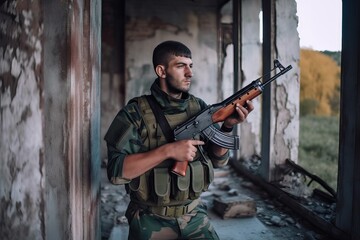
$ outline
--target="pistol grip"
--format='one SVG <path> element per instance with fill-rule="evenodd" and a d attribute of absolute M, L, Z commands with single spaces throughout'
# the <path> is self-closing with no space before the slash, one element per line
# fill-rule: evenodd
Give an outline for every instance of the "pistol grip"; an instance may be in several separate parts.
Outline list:
<path fill-rule="evenodd" d="M 179 176 L 184 176 L 186 175 L 186 171 L 188 166 L 188 162 L 187 161 L 179 162 L 181 161 L 176 161 L 171 171 L 173 173 Z"/>

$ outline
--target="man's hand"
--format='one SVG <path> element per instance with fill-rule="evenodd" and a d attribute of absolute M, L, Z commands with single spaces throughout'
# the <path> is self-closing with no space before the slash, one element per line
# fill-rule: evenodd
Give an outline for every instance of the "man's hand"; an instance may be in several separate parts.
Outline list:
<path fill-rule="evenodd" d="M 122 177 L 128 179 L 132 179 L 142 174 L 156 166 L 163 161 L 170 158 L 174 159 L 178 161 L 193 161 L 196 154 L 197 150 L 196 146 L 206 144 L 202 141 L 198 140 L 183 140 L 165 144 L 157 148 L 151 150 L 147 152 L 131 154 L 126 156 L 124 160 Z"/>
<path fill-rule="evenodd" d="M 246 106 L 241 106 L 240 104 L 236 104 L 235 109 L 237 114 L 233 114 L 224 120 L 226 121 L 223 122 L 223 126 L 229 129 L 232 129 L 234 125 L 241 123 L 246 119 L 248 115 L 254 108 L 252 102 L 248 100 L 246 103 Z M 212 147 L 213 153 L 217 156 L 223 156 L 229 150 L 227 149 L 219 146 L 213 143 Z"/>
<path fill-rule="evenodd" d="M 246 119 L 248 115 L 254 108 L 254 107 L 251 101 L 248 100 L 246 103 L 246 106 L 241 106 L 240 104 L 236 104 L 235 109 L 237 114 L 234 114 L 230 116 L 226 119 L 225 120 L 223 124 L 228 128 L 231 128 L 235 125 L 241 123 Z"/>
<path fill-rule="evenodd" d="M 195 156 L 196 156 L 197 148 L 196 146 L 206 144 L 202 141 L 198 140 L 179 140 L 181 141 L 177 141 L 170 144 L 171 146 L 170 150 L 171 158 L 172 158 L 178 161 L 193 161 Z"/>

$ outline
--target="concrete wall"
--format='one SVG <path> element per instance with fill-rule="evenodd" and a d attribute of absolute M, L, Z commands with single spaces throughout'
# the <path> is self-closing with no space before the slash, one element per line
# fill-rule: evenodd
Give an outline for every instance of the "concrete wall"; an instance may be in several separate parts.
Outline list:
<path fill-rule="evenodd" d="M 100 173 L 100 46 L 101 7 L 100 1 L 30 1 L 1 1 L 0 50 L 0 130 L 1 134 L 0 151 L 0 239 L 100 239 L 99 211 Z"/>
<path fill-rule="evenodd" d="M 0 49 L 0 158 L 0 239 L 42 239 L 44 235 L 44 196 L 45 180 L 43 122 L 43 78 L 42 74 L 43 66 L 43 28 L 41 6 L 41 1 L 35 0 L 31 2 L 8 1 L 1 6 Z"/>
<path fill-rule="evenodd" d="M 300 71 L 299 67 L 300 51 L 299 39 L 297 29 L 298 23 L 296 1 L 281 0 L 277 0 L 275 5 L 276 13 L 276 27 L 274 44 L 274 57 L 280 61 L 286 67 L 290 64 L 294 68 L 284 75 L 278 78 L 274 83 L 271 105 L 272 116 L 271 139 L 270 145 L 271 151 L 270 159 L 271 163 L 270 170 L 273 176 L 272 178 L 276 178 L 274 169 L 279 165 L 283 164 L 287 158 L 297 162 L 298 158 L 299 132 L 299 116 L 300 106 L 299 101 L 300 97 Z"/>
<path fill-rule="evenodd" d="M 243 0 L 242 4 L 242 68 L 243 78 L 242 87 L 244 87 L 256 79 L 263 75 L 262 70 L 262 44 L 260 41 L 260 25 L 262 24 L 260 21 L 259 15 L 261 11 L 261 0 Z M 260 146 L 261 138 L 261 96 L 252 101 L 254 105 L 255 109 L 249 116 L 245 122 L 239 126 L 240 137 L 244 140 L 240 142 L 240 147 L 239 156 L 243 159 L 247 160 L 254 155 L 261 155 L 261 144 Z"/>
<path fill-rule="evenodd" d="M 101 73 L 102 71 L 101 80 L 101 123 L 101 157 L 104 161 L 107 157 L 106 144 L 103 138 L 114 117 L 121 107 L 124 106 L 125 98 L 125 87 L 126 83 L 125 78 L 125 48 L 124 44 L 125 38 L 124 34 L 125 24 L 125 1 L 111 0 L 103 0 L 102 3 L 103 8 L 102 11 L 102 54 Z"/>
<path fill-rule="evenodd" d="M 184 43 L 192 50 L 194 66 L 194 82 L 191 89 L 191 93 L 200 96 L 208 103 L 215 103 L 217 100 L 217 91 L 218 87 L 217 82 L 218 65 L 217 50 L 217 14 L 216 1 L 212 1 L 206 6 L 201 6 L 194 1 L 188 1 L 185 5 L 183 1 L 150 0 L 144 1 L 142 0 L 126 1 L 126 40 L 125 44 L 126 54 L 126 100 L 144 93 L 148 92 L 149 88 L 156 77 L 152 64 L 152 52 L 156 45 L 165 40 L 176 40 Z M 176 9 L 176 11 L 169 11 L 169 9 Z"/>
<path fill-rule="evenodd" d="M 244 87 L 262 75 L 262 51 L 261 53 L 262 46 L 260 40 L 260 21 L 259 16 L 261 9 L 261 0 L 243 0 L 241 3 L 241 13 L 242 23 L 240 27 L 241 35 L 241 49 L 242 55 L 240 60 L 241 64 L 241 81 L 239 84 L 240 88 Z M 240 149 L 238 152 L 237 156 L 243 160 L 247 160 L 254 155 L 260 155 L 261 153 L 260 149 L 261 108 L 261 97 L 252 100 L 255 110 L 249 116 L 245 122 L 239 125 L 238 134 L 240 137 Z M 223 40 L 225 44 L 223 66 L 221 75 L 222 77 L 221 81 L 223 90 L 223 97 L 231 96 L 234 92 L 234 45 L 232 40 L 227 40 L 226 38 L 232 37 L 232 32 L 228 26 L 233 24 L 233 10 L 232 1 L 230 1 L 221 9 L 221 15 L 223 31 L 228 31 L 227 35 L 223 36 Z"/>
<path fill-rule="evenodd" d="M 100 171 L 100 96 L 101 12 L 101 2 L 96 0 L 80 0 L 71 2 L 55 1 L 44 1 L 44 63 L 45 115 L 45 150 L 46 182 L 45 201 L 46 199 L 45 218 L 46 238 L 57 239 L 99 239 L 100 233 L 99 214 Z"/>
<path fill-rule="evenodd" d="M 263 91 L 262 100 L 261 159 L 260 170 L 262 177 L 269 181 L 279 180 L 282 176 L 280 165 L 284 164 L 287 158 L 291 159 L 296 162 L 298 158 L 299 128 L 299 95 L 300 89 L 299 68 L 298 64 L 300 51 L 299 44 L 299 39 L 297 30 L 298 20 L 296 14 L 296 2 L 284 0 L 273 0 L 271 1 L 263 1 L 263 71 L 267 72 L 274 67 L 273 60 L 277 59 L 286 67 L 291 64 L 293 68 L 287 73 L 279 78 Z"/>
<path fill-rule="evenodd" d="M 147 93 L 155 77 L 151 61 L 153 49 L 159 42 L 170 39 L 182 41 L 192 49 L 195 75 L 191 93 L 201 97 L 209 104 L 222 100 L 233 93 L 233 44 L 226 45 L 227 49 L 221 49 L 225 41 L 229 41 L 223 36 L 219 36 L 228 29 L 221 29 L 221 21 L 227 24 L 232 24 L 232 2 L 230 1 L 221 9 L 217 1 L 189 1 L 186 5 L 181 1 L 135 1 L 125 1 L 124 21 L 125 25 L 124 37 L 117 40 L 124 41 L 124 49 L 117 46 L 109 47 L 108 51 L 112 53 L 110 59 L 124 67 L 123 71 L 119 70 L 114 73 L 109 67 L 113 65 L 110 60 L 106 64 L 107 70 L 103 72 L 102 107 L 102 137 L 106 131 L 117 111 L 132 97 Z M 272 137 L 276 139 L 277 149 L 271 157 L 276 164 L 281 164 L 287 157 L 297 161 L 298 114 L 296 99 L 299 94 L 299 81 L 291 82 L 291 78 L 297 78 L 297 64 L 299 57 L 299 44 L 297 36 L 297 22 L 295 1 L 285 2 L 277 0 L 277 31 L 282 31 L 275 34 L 279 44 L 274 49 L 272 54 L 281 60 L 282 64 L 292 64 L 294 68 L 291 73 L 293 77 L 283 76 L 277 80 L 282 86 L 285 82 L 285 91 L 291 91 L 291 95 L 287 95 L 288 105 L 276 106 L 282 113 L 273 113 L 271 127 L 280 131 L 271 133 Z M 260 38 L 260 27 L 262 23 L 259 18 L 259 14 L 262 9 L 260 0 L 252 1 L 242 0 L 241 53 L 242 88 L 263 74 L 262 70 L 262 44 Z M 262 110 L 261 97 L 253 100 L 256 109 L 239 128 L 239 134 L 242 140 L 240 145 L 239 158 L 248 159 L 254 155 L 261 155 L 261 138 Z M 102 158 L 106 159 L 106 148 L 103 141 L 102 150 Z M 124 53 L 119 60 L 114 52 Z M 295 41 L 282 45 L 288 39 L 295 39 Z M 281 139 L 286 130 L 286 139 Z M 276 93 L 284 96 L 280 89 Z M 178 9 L 175 12 L 168 9 Z M 121 29 L 118 24 L 115 29 Z M 227 53 L 222 56 L 222 50 Z M 284 125 L 284 121 L 291 123 Z M 277 128 L 276 124 L 283 124 Z M 107 0 L 108 5 L 112 0 Z M 118 8 L 113 5 L 113 10 Z"/>
<path fill-rule="evenodd" d="M 105 55 L 110 57 L 103 62 L 102 79 L 102 125 L 101 136 L 103 137 L 115 115 L 126 102 L 136 96 L 147 93 L 156 77 L 152 64 L 152 52 L 156 45 L 165 40 L 176 40 L 184 43 L 192 50 L 194 66 L 194 75 L 191 93 L 202 98 L 209 104 L 219 101 L 219 90 L 221 86 L 218 81 L 218 12 L 217 7 L 218 1 L 187 1 L 185 5 L 183 1 L 149 0 L 133 0 L 125 2 L 125 17 L 124 48 L 111 41 L 116 40 L 122 42 L 122 37 L 115 36 L 116 32 L 121 32 L 121 22 L 117 25 L 113 21 L 113 30 L 107 26 L 103 28 L 113 32 L 103 36 Z M 107 6 L 112 6 L 111 11 L 116 17 L 121 19 L 121 9 L 114 1 L 109 0 L 104 2 Z M 106 158 L 106 147 L 103 140 L 102 145 L 102 159 Z M 125 70 L 119 69 L 123 63 Z M 114 68 L 114 62 L 119 64 Z M 176 11 L 169 11 L 169 9 L 176 9 Z"/>

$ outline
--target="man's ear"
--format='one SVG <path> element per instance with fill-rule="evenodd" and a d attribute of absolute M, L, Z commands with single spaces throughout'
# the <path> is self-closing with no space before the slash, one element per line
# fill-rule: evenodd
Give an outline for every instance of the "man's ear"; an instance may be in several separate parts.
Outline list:
<path fill-rule="evenodd" d="M 159 78 L 165 78 L 166 76 L 165 66 L 163 65 L 157 65 L 155 69 L 155 71 Z"/>

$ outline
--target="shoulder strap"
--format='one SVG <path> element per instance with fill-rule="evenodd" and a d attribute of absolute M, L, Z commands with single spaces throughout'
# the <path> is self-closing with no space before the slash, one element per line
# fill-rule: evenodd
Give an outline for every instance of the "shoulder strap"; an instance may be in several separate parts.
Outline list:
<path fill-rule="evenodd" d="M 197 98 L 192 95 L 190 95 L 189 107 L 186 110 L 188 114 L 189 117 L 191 117 L 198 113 L 200 110 L 201 112 L 201 107 L 199 102 L 198 102 Z"/>
<path fill-rule="evenodd" d="M 156 120 L 159 124 L 167 141 L 169 142 L 173 142 L 174 141 L 174 137 L 173 132 L 168 122 L 160 108 L 158 104 L 152 95 L 147 95 L 146 98 L 155 116 Z"/>

